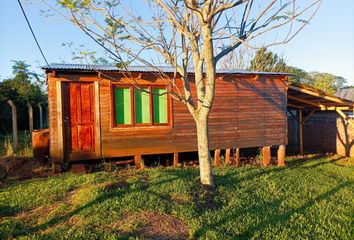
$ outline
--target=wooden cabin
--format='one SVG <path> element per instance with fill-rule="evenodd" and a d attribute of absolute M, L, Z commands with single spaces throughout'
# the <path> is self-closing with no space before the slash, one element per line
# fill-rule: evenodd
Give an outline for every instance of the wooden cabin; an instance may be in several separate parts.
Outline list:
<path fill-rule="evenodd" d="M 166 81 L 155 74 L 153 69 L 142 67 L 129 67 L 129 72 L 139 77 L 133 84 L 125 72 L 115 67 L 96 65 L 68 64 L 53 64 L 45 68 L 47 77 L 49 112 L 50 138 L 50 156 L 57 164 L 65 160 L 71 161 L 132 156 L 138 159 L 143 155 L 174 153 L 178 158 L 178 153 L 185 152 L 197 151 L 197 144 L 195 124 L 186 106 L 168 95 L 154 95 L 139 91 L 134 85 L 160 94 L 166 92 Z M 209 120 L 210 145 L 212 150 L 257 147 L 264 147 L 269 150 L 269 146 L 284 146 L 287 142 L 287 118 L 286 114 L 287 100 L 287 74 L 221 70 L 217 74 L 215 98 Z M 174 70 L 166 67 L 160 67 L 161 71 L 172 79 Z M 177 78 L 176 82 L 177 86 L 182 86 L 181 80 Z M 195 84 L 191 82 L 192 92 L 195 92 Z"/>

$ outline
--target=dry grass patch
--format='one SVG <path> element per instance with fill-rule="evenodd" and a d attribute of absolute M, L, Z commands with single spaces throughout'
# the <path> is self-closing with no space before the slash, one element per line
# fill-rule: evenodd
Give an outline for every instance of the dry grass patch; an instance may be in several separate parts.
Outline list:
<path fill-rule="evenodd" d="M 179 204 L 184 204 L 189 202 L 192 201 L 192 197 L 189 195 L 183 194 L 185 195 L 179 194 L 171 194 L 170 197 L 171 200 Z"/>
<path fill-rule="evenodd" d="M 40 224 L 45 221 L 48 217 L 48 216 L 53 214 L 51 213 L 56 213 L 58 208 L 58 204 L 50 204 L 52 205 L 47 205 L 41 206 L 37 208 L 27 211 L 23 211 L 16 215 L 15 217 L 21 220 L 21 221 L 25 222 L 29 225 L 33 225 Z"/>
<path fill-rule="evenodd" d="M 106 190 L 124 189 L 129 189 L 130 186 L 126 181 L 122 180 L 123 181 L 111 182 L 110 182 L 102 184 L 102 187 Z"/>
<path fill-rule="evenodd" d="M 189 233 L 187 225 L 181 220 L 171 215 L 162 215 L 157 213 L 146 211 L 148 212 L 141 212 L 129 215 L 130 214 L 125 214 L 121 220 L 113 224 L 111 227 L 121 233 L 127 234 L 128 235 L 141 237 L 151 239 L 157 239 L 161 240 L 166 239 L 189 239 Z"/>
<path fill-rule="evenodd" d="M 55 175 L 52 170 L 48 165 L 45 165 L 41 162 L 31 157 L 21 156 L 5 156 L 0 158 L 0 182 L 14 182 L 19 180 L 23 180 L 30 179 L 36 177 L 36 178 L 47 177 Z"/>

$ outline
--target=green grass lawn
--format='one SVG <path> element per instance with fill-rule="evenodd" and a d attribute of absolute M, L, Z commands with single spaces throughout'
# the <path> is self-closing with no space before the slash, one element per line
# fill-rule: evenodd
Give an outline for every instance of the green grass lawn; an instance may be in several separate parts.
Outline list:
<path fill-rule="evenodd" d="M 253 166 L 235 167 L 219 167 L 214 170 L 217 189 L 208 195 L 197 183 L 198 169 L 194 168 L 180 169 L 160 168 L 114 173 L 101 172 L 79 175 L 68 173 L 45 179 L 34 179 L 0 187 L 0 239 L 12 238 L 19 239 L 107 239 L 142 238 L 177 239 L 183 238 L 208 239 L 353 239 L 354 233 L 353 219 L 354 205 L 354 168 L 352 160 L 332 156 L 328 158 L 318 158 L 295 160 L 289 160 L 288 168 L 276 167 L 257 168 Z"/>

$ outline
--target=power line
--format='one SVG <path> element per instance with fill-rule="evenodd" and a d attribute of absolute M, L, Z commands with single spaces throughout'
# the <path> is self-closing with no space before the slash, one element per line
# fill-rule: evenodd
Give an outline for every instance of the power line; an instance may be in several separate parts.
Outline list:
<path fill-rule="evenodd" d="M 36 37 L 29 21 L 22 5 L 20 0 L 17 0 L 19 4 L 26 21 L 34 39 L 41 54 L 46 63 L 48 68 L 50 69 L 50 66 L 42 50 Z"/>

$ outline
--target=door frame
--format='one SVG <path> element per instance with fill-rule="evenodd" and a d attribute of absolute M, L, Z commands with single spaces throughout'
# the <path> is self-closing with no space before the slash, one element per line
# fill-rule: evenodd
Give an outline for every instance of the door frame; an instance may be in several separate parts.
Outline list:
<path fill-rule="evenodd" d="M 63 113 L 64 109 L 63 98 L 63 94 L 64 96 L 62 84 L 73 82 L 78 83 L 82 82 L 76 81 L 57 81 L 56 89 L 57 91 L 57 115 L 58 119 L 57 124 L 58 133 L 59 153 L 62 159 L 66 159 L 71 161 L 75 161 L 87 159 L 96 159 L 101 158 L 101 130 L 100 107 L 99 84 L 99 81 L 84 81 L 83 83 L 93 83 L 94 99 L 93 97 L 94 104 L 93 102 L 94 112 L 94 135 L 95 147 L 94 151 L 89 153 L 85 152 L 81 154 L 76 152 L 75 156 L 70 156 L 70 155 L 65 148 L 65 144 L 64 142 L 66 137 L 65 132 L 64 115 Z"/>

